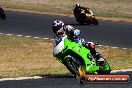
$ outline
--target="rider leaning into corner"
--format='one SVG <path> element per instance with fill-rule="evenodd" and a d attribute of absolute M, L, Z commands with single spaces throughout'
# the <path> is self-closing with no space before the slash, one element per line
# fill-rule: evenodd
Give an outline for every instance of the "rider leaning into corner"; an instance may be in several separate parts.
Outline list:
<path fill-rule="evenodd" d="M 53 21 L 52 25 L 52 29 L 55 35 L 54 41 L 55 39 L 55 45 L 58 45 L 61 41 L 64 36 L 67 35 L 68 39 L 69 39 L 74 42 L 81 44 L 85 47 L 90 50 L 90 52 L 93 56 L 98 62 L 103 62 L 104 60 L 101 55 L 97 52 L 96 52 L 94 43 L 89 42 L 85 42 L 85 40 L 81 38 L 79 38 L 80 32 L 80 30 L 76 29 L 70 25 L 65 25 L 63 21 L 59 20 L 54 20 L 56 21 Z"/>
<path fill-rule="evenodd" d="M 76 16 L 79 15 L 80 15 L 81 11 L 84 10 L 85 10 L 85 13 L 88 13 L 89 17 L 91 14 L 89 12 L 89 8 L 83 7 L 79 5 L 81 4 L 77 3 L 75 6 L 74 10 L 73 10 Z"/>

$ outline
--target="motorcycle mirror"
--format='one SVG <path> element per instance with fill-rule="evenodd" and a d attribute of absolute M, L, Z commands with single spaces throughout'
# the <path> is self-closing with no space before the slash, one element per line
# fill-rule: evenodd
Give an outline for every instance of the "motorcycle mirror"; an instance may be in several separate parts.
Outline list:
<path fill-rule="evenodd" d="M 95 45 L 98 45 L 98 43 L 95 43 Z"/>

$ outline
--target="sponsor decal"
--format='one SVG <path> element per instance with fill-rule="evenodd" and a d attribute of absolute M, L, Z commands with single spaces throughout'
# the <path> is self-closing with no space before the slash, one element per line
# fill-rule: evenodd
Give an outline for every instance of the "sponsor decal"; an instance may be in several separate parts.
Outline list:
<path fill-rule="evenodd" d="M 82 76 L 86 79 L 82 81 L 85 81 L 83 82 L 92 83 L 129 83 L 130 81 L 130 76 L 128 75 L 85 75 L 87 76 Z"/>

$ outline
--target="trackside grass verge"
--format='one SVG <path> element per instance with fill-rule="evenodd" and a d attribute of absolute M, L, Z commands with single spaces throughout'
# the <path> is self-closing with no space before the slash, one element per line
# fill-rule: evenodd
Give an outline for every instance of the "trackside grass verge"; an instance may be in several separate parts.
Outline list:
<path fill-rule="evenodd" d="M 50 40 L 38 39 L 22 37 L 10 36 L 0 35 L 0 78 L 8 77 L 12 77 L 29 76 L 43 75 L 62 74 L 69 74 L 69 71 L 58 61 L 53 57 L 52 52 L 52 42 L 54 42 Z M 132 68 L 132 49 L 126 49 L 128 50 L 120 49 L 121 48 L 116 49 L 101 47 L 97 47 L 98 51 L 102 53 L 103 55 L 107 60 L 113 70 L 122 69 Z"/>
<path fill-rule="evenodd" d="M 94 10 L 96 16 L 114 17 L 121 17 L 132 18 L 132 1 L 130 0 L 0 0 L 0 4 L 2 4 L 2 6 L 8 9 L 17 9 L 21 10 L 23 9 L 35 11 L 47 12 L 60 13 L 68 14 L 72 14 L 72 11 L 76 3 L 80 3 L 82 6 L 89 7 L 93 10 Z"/>

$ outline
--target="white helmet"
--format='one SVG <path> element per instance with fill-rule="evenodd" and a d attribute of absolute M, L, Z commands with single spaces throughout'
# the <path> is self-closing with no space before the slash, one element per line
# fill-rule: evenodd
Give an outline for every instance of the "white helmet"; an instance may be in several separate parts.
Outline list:
<path fill-rule="evenodd" d="M 77 2 L 76 7 L 80 7 L 80 4 L 78 3 Z"/>
<path fill-rule="evenodd" d="M 64 25 L 63 21 L 59 20 L 55 20 L 52 24 L 52 29 L 55 34 L 57 34 L 61 33 L 62 34 L 61 32 L 64 32 Z"/>

